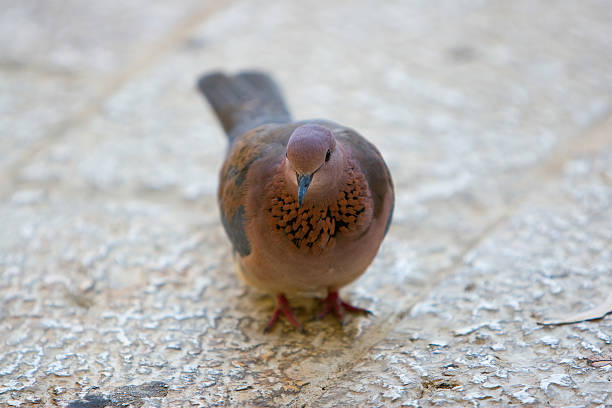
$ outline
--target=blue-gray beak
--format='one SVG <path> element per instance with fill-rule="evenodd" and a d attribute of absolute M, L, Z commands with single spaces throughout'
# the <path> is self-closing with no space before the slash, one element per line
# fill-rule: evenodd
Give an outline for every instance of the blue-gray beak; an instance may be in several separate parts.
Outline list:
<path fill-rule="evenodd" d="M 311 174 L 298 175 L 297 174 L 298 192 L 298 207 L 301 207 L 303 204 L 305 195 L 308 188 L 312 180 L 313 175 Z"/>

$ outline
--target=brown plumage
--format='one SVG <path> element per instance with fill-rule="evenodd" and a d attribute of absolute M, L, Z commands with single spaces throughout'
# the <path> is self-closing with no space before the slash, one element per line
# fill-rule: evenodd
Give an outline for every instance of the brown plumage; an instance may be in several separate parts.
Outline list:
<path fill-rule="evenodd" d="M 276 85 L 266 74 L 255 72 L 246 72 L 233 76 L 215 73 L 201 77 L 197 85 L 213 108 L 229 138 L 231 145 L 220 175 L 219 200 L 223 225 L 232 243 L 239 273 L 246 282 L 259 289 L 277 296 L 278 306 L 266 328 L 270 330 L 282 313 L 298 330 L 303 328 L 292 315 L 285 293 L 308 294 L 326 290 L 328 294 L 321 317 L 332 312 L 342 321 L 344 311 L 366 311 L 343 302 L 338 295 L 338 290 L 361 275 L 373 260 L 391 221 L 394 199 L 391 176 L 378 150 L 355 131 L 332 122 L 320 120 L 293 122 Z"/>

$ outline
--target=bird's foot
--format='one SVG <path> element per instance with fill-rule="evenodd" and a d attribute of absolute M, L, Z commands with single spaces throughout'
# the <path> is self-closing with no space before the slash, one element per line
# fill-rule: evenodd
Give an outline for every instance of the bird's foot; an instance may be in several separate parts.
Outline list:
<path fill-rule="evenodd" d="M 284 294 L 279 294 L 277 297 L 277 306 L 271 318 L 265 328 L 263 333 L 267 333 L 272 330 L 279 318 L 282 313 L 292 326 L 301 333 L 305 332 L 304 328 L 294 316 L 290 305 L 287 299 Z"/>
<path fill-rule="evenodd" d="M 337 291 L 332 291 L 334 292 L 329 292 L 327 298 L 323 300 L 324 306 L 323 310 L 317 315 L 316 319 L 321 319 L 333 312 L 333 313 L 340 323 L 342 326 L 344 322 L 344 317 L 345 311 L 356 313 L 361 313 L 369 315 L 373 314 L 372 312 L 366 309 L 357 307 L 350 304 L 341 300 Z"/>

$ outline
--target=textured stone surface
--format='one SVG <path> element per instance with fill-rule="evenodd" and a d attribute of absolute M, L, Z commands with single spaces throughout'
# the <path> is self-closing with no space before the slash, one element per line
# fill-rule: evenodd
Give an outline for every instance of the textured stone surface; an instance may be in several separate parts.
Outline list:
<path fill-rule="evenodd" d="M 58 137 L 95 107 L 96 103 L 121 83 L 127 80 L 141 64 L 163 47 L 168 38 L 181 31 L 182 26 L 190 24 L 190 14 L 200 15 L 210 9 L 210 5 L 198 10 L 196 1 L 183 1 L 181 7 L 169 5 L 162 1 L 109 2 L 93 4 L 76 1 L 52 0 L 46 1 L 29 0 L 20 2 L 0 1 L 0 40 L 2 47 L 0 55 L 0 129 L 8 136 L 0 138 L 0 170 L 9 167 L 36 148 L 36 142 Z"/>
<path fill-rule="evenodd" d="M 604 299 L 612 286 L 610 263 L 612 183 L 612 83 L 610 47 L 612 8 L 608 2 L 531 2 L 447 1 L 434 8 L 426 2 L 339 1 L 325 7 L 307 2 L 241 2 L 200 5 L 195 2 L 84 6 L 78 2 L 10 2 L 1 16 L 0 148 L 0 182 L 0 332 L 7 333 L 0 342 L 0 406 L 93 406 L 108 403 L 150 407 L 211 406 L 412 406 L 501 405 L 604 406 L 610 403 L 611 367 L 592 368 L 587 357 L 612 354 L 610 319 L 559 327 L 540 327 L 536 321 L 585 309 Z M 258 66 L 276 75 L 297 118 L 325 117 L 354 126 L 379 146 L 393 171 L 398 197 L 394 224 L 369 272 L 344 291 L 347 298 L 376 312 L 373 318 L 352 317 L 342 329 L 331 320 L 308 322 L 318 305 L 314 299 L 295 299 L 297 314 L 310 332 L 304 337 L 283 326 L 267 336 L 261 333 L 274 301 L 244 286 L 234 275 L 228 243 L 218 221 L 215 195 L 217 174 L 226 143 L 211 113 L 193 89 L 197 74 L 217 67 L 232 70 Z"/>

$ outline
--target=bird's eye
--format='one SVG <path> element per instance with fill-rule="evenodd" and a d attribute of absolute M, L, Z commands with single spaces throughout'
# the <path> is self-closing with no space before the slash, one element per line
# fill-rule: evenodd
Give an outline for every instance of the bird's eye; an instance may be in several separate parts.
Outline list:
<path fill-rule="evenodd" d="M 326 153 L 325 160 L 325 162 L 328 162 L 330 159 L 331 151 L 328 149 Z"/>

